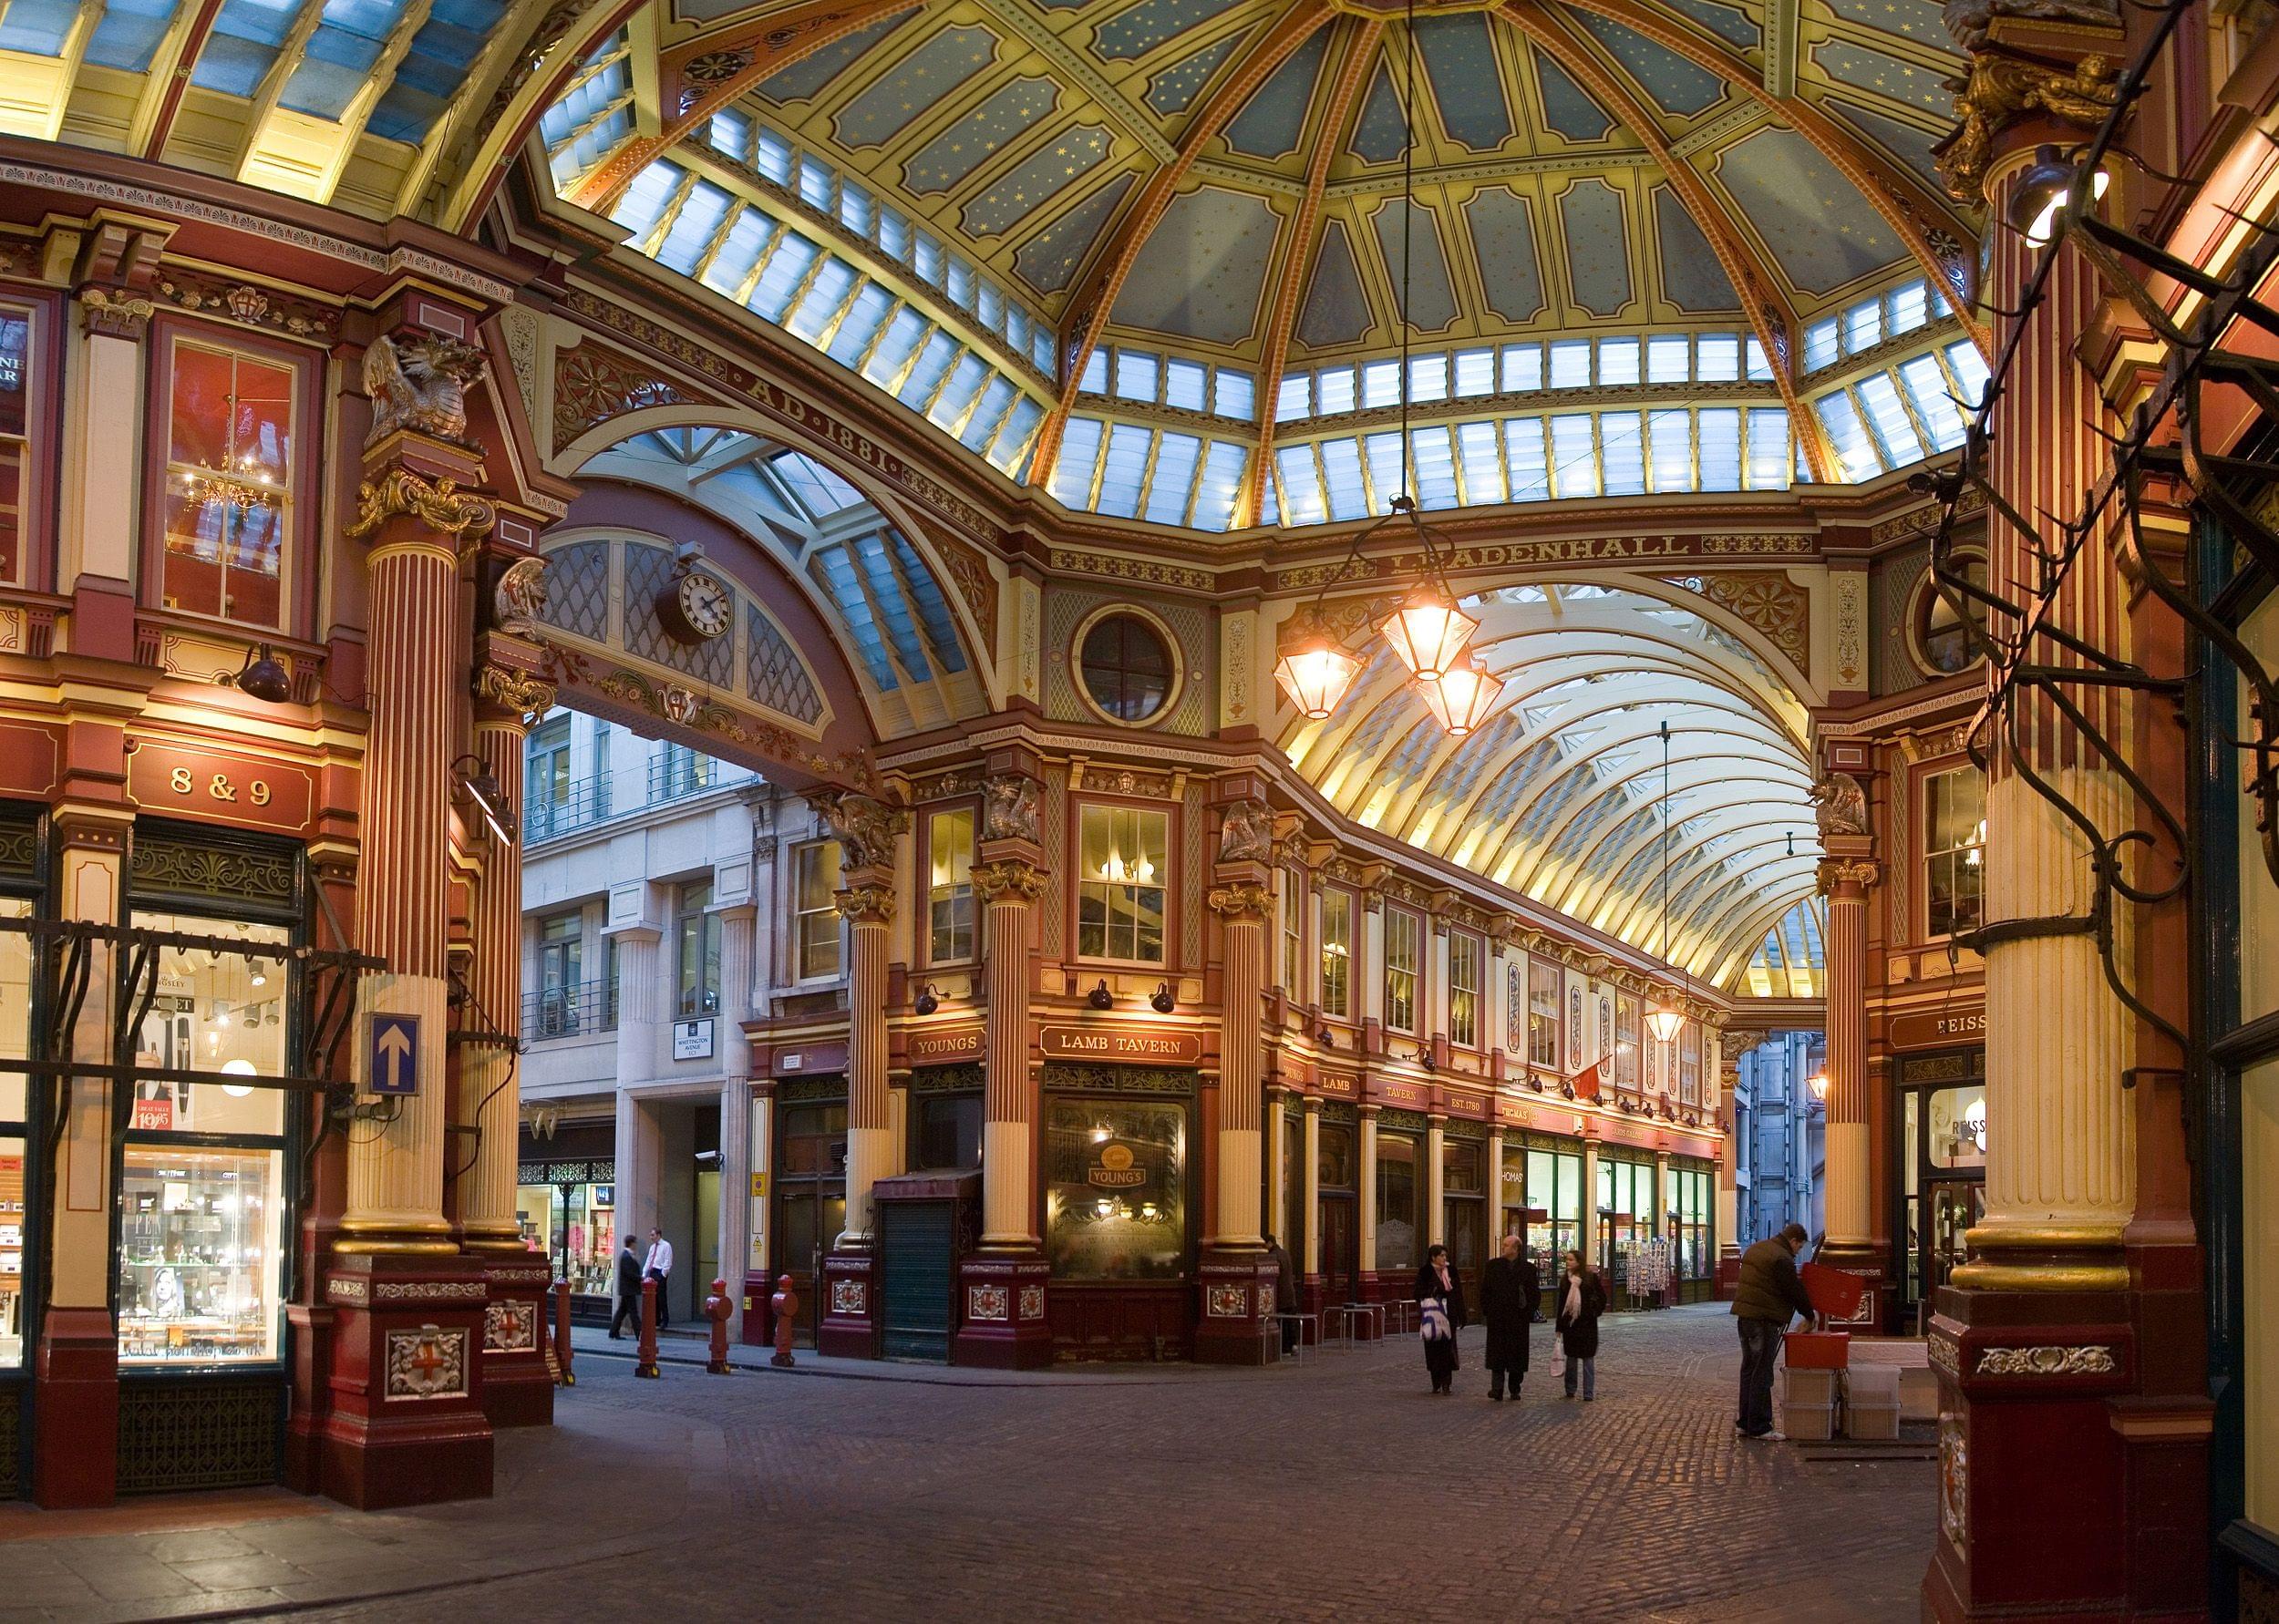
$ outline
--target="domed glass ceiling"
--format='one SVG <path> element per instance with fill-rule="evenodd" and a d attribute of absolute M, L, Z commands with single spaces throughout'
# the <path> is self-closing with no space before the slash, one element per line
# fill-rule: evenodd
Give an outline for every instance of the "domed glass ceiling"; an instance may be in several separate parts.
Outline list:
<path fill-rule="evenodd" d="M 1719 489 L 1867 477 L 1952 442 L 1944 397 L 1973 388 L 1970 321 L 1956 313 L 1975 226 L 1936 187 L 1929 150 L 1947 124 L 1953 54 L 1933 0 L 1473 0 L 1422 7 L 1415 24 L 1364 0 L 970 0 L 737 10 L 684 3 L 622 33 L 549 118 L 545 137 L 557 190 L 630 230 L 634 247 L 789 328 L 1064 505 L 1201 529 L 1334 519 L 1335 464 L 1397 396 L 1403 250 L 1417 345 L 1410 399 L 1449 423 L 1417 457 L 1470 463 L 1441 504 L 1528 499 L 1532 444 L 1573 415 L 1594 447 L 1591 480 L 1543 478 L 1542 495 L 1619 493 L 1628 458 L 1660 471 L 1639 489 Z M 1832 334 L 1838 362 L 1917 361 L 1913 393 L 1881 427 L 1818 353 Z M 1403 201 L 1404 97 L 1415 72 L 1415 207 Z M 1601 405 L 1661 403 L 1661 446 L 1641 417 L 1600 422 Z M 1449 432 L 1464 416 L 1504 427 L 1466 450 Z M 1857 347 L 1841 336 L 1864 304 L 1880 336 Z"/>

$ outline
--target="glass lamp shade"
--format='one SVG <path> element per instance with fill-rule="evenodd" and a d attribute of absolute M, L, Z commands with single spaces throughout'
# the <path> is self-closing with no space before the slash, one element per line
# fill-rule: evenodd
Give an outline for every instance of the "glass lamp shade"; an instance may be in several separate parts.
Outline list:
<path fill-rule="evenodd" d="M 1830 1081 L 1825 1069 L 1816 1071 L 1809 1080 L 1808 1086 L 1816 1100 L 1825 1101 L 1830 1090 Z"/>
<path fill-rule="evenodd" d="M 1479 622 L 1463 613 L 1444 591 L 1431 585 L 1420 585 L 1377 628 L 1415 677 L 1435 683 L 1456 667 Z"/>
<path fill-rule="evenodd" d="M 1675 1042 L 1682 1027 L 1684 1020 L 1682 1012 L 1669 1003 L 1660 1002 L 1650 1010 L 1645 1017 L 1645 1024 L 1655 1042 L 1665 1044 Z"/>
<path fill-rule="evenodd" d="M 1362 662 L 1333 644 L 1325 634 L 1319 640 L 1283 656 L 1275 665 L 1275 679 L 1293 704 L 1310 720 L 1324 720 L 1333 714 L 1359 673 Z"/>
<path fill-rule="evenodd" d="M 1474 731 L 1486 721 L 1503 687 L 1502 681 L 1482 668 L 1476 659 L 1468 659 L 1445 673 L 1437 682 L 1418 678 L 1415 685 L 1434 719 L 1451 737 L 1461 738 Z"/>

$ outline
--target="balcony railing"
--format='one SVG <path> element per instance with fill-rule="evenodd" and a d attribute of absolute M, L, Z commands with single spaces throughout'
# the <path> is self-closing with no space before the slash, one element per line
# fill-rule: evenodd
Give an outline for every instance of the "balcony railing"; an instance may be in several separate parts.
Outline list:
<path fill-rule="evenodd" d="M 522 813 L 525 846 L 541 844 L 605 821 L 626 817 L 690 797 L 758 781 L 759 775 L 725 762 L 673 750 L 649 760 L 640 797 L 627 804 L 616 774 L 603 774 L 570 784 L 557 798 L 533 792 Z"/>
<path fill-rule="evenodd" d="M 612 1033 L 617 1026 L 619 990 L 614 982 L 594 982 L 576 986 L 544 989 L 524 994 L 522 1011 L 522 1033 L 527 1042 Z"/>

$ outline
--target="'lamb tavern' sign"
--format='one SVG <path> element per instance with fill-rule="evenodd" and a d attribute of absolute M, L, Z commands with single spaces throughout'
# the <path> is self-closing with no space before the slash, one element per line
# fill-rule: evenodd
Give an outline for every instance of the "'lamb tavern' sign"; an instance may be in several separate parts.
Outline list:
<path fill-rule="evenodd" d="M 1042 1054 L 1047 1058 L 1135 1064 L 1189 1066 L 1199 1064 L 1202 1057 L 1202 1037 L 1201 1033 L 1173 1028 L 1112 1026 L 1074 1026 L 1047 1024 L 1039 1029 L 1039 1044 Z"/>

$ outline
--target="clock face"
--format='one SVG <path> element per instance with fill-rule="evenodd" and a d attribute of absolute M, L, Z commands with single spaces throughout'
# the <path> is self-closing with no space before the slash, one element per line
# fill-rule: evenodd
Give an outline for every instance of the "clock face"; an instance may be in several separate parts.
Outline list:
<path fill-rule="evenodd" d="M 710 640 L 727 633 L 732 623 L 733 598 L 727 587 L 717 578 L 702 571 L 693 571 L 681 579 L 676 589 L 676 603 L 689 630 L 699 639 Z"/>

